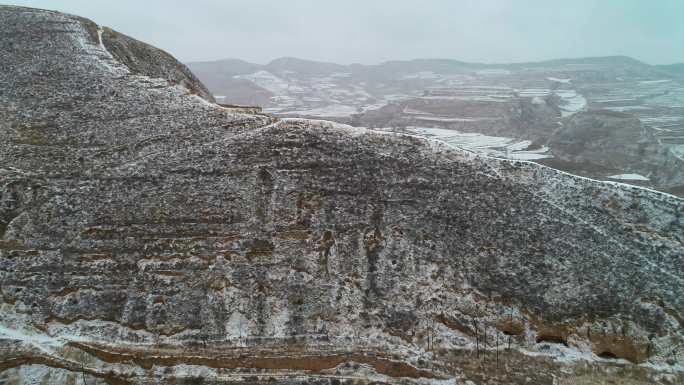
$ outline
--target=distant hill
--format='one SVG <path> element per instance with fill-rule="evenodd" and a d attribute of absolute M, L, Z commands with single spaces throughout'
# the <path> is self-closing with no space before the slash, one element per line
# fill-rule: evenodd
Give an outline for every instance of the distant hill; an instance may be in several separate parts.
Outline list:
<path fill-rule="evenodd" d="M 684 76 L 684 63 L 676 63 L 674 64 L 665 65 L 661 65 L 655 66 L 660 69 L 679 76 Z"/>
<path fill-rule="evenodd" d="M 320 75 L 332 73 L 339 71 L 345 71 L 347 66 L 338 64 L 308 60 L 290 57 L 283 57 L 272 61 L 263 67 L 265 69 L 276 72 L 291 71 L 302 74 L 315 75 Z"/>
<path fill-rule="evenodd" d="M 605 56 L 607 57 L 566 58 L 535 62 L 505 63 L 474 63 L 448 59 L 421 59 L 388 61 L 377 64 L 350 64 L 346 65 L 289 57 L 278 58 L 265 65 L 256 64 L 237 59 L 228 59 L 204 62 L 191 62 L 187 64 L 199 77 L 201 73 L 220 71 L 226 75 L 235 75 L 251 73 L 260 70 L 267 70 L 276 72 L 291 71 L 303 74 L 324 74 L 338 71 L 343 72 L 357 73 L 382 71 L 399 72 L 432 71 L 446 73 L 450 72 L 476 69 L 507 68 L 513 69 L 524 68 L 532 68 L 567 65 L 608 65 L 616 67 L 631 67 L 637 69 L 660 68 L 668 71 L 672 70 L 683 71 L 684 64 L 675 64 L 667 66 L 652 66 L 632 58 L 624 56 Z"/>
<path fill-rule="evenodd" d="M 248 82 L 235 80 L 237 76 L 254 74 L 260 71 L 265 71 L 278 77 L 295 74 L 299 77 L 342 75 L 348 76 L 362 82 L 386 82 L 421 72 L 431 72 L 448 75 L 461 74 L 476 71 L 499 71 L 542 70 L 546 68 L 568 67 L 573 70 L 582 66 L 597 68 L 610 68 L 620 76 L 662 76 L 663 73 L 670 74 L 672 70 L 668 68 L 658 68 L 626 56 L 560 59 L 536 62 L 500 64 L 472 63 L 449 59 L 422 59 L 389 61 L 373 65 L 357 64 L 346 65 L 289 57 L 278 58 L 264 65 L 257 64 L 234 58 L 221 60 L 200 62 L 189 62 L 188 66 L 216 95 L 223 96 L 232 103 L 269 105 L 273 90 L 256 87 Z"/>

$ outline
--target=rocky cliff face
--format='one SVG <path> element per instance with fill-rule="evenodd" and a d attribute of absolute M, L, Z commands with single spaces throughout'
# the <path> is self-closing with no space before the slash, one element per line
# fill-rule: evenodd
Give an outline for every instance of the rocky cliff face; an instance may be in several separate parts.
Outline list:
<path fill-rule="evenodd" d="M 530 383 L 571 383 L 619 375 L 638 383 L 681 381 L 684 296 L 682 199 L 640 188 L 579 178 L 531 163 L 490 159 L 419 138 L 374 132 L 322 121 L 282 120 L 219 106 L 202 97 L 204 88 L 169 55 L 79 18 L 52 12 L 0 6 L 0 136 L 0 378 L 7 384 L 120 384 L 389 383 L 393 384 Z"/>

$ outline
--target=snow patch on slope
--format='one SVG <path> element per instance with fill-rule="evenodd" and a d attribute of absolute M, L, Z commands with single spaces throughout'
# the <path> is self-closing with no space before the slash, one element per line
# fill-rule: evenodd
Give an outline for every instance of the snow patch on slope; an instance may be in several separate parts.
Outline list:
<path fill-rule="evenodd" d="M 608 176 L 608 178 L 612 179 L 621 180 L 644 181 L 649 181 L 650 179 L 646 177 L 639 174 L 631 173 L 627 173 L 629 174 L 620 174 Z"/>
<path fill-rule="evenodd" d="M 578 112 L 583 111 L 587 106 L 587 102 L 586 98 L 575 90 L 558 90 L 553 93 L 560 97 L 561 101 L 559 107 L 561 109 L 561 113 L 562 117 L 567 117 L 573 115 Z"/>
<path fill-rule="evenodd" d="M 510 159 L 527 160 L 534 160 L 554 157 L 548 153 L 549 149 L 545 146 L 532 150 L 527 150 L 532 143 L 530 140 L 519 141 L 513 138 L 490 136 L 477 133 L 465 133 L 454 130 L 436 128 L 408 127 L 407 131 L 418 136 L 426 138 L 436 138 L 450 145 L 486 155 Z"/>
<path fill-rule="evenodd" d="M 287 91 L 289 87 L 289 83 L 285 80 L 265 70 L 261 70 L 254 73 L 245 75 L 237 75 L 233 77 L 236 79 L 243 79 L 248 80 L 254 83 L 258 86 L 267 90 L 277 95 L 283 94 Z"/>

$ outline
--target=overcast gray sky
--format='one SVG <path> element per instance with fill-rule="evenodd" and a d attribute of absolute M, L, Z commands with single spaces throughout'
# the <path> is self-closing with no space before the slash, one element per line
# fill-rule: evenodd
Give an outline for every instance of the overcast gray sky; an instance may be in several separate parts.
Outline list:
<path fill-rule="evenodd" d="M 684 0 L 318 0 L 186 0 L 182 1 L 144 0 L 27 0 L 12 2 L 16 4 L 63 11 L 83 16 L 166 50 L 183 61 L 211 60 L 231 57 L 261 63 L 283 56 L 289 56 L 342 63 L 376 63 L 388 60 L 420 58 L 444 58 L 480 62 L 514 62 L 573 57 L 626 55 L 654 64 L 684 62 Z"/>

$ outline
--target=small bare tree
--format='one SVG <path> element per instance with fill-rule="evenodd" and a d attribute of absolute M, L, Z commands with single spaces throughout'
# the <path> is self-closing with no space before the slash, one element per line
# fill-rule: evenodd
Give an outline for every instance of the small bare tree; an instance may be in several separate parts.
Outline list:
<path fill-rule="evenodd" d="M 81 368 L 82 380 L 84 385 L 87 385 L 87 383 L 85 371 L 84 365 L 82 363 Z"/>
<path fill-rule="evenodd" d="M 497 369 L 499 366 L 499 336 L 497 332 L 495 335 L 496 336 L 495 339 L 496 340 L 495 345 L 496 363 Z"/>

